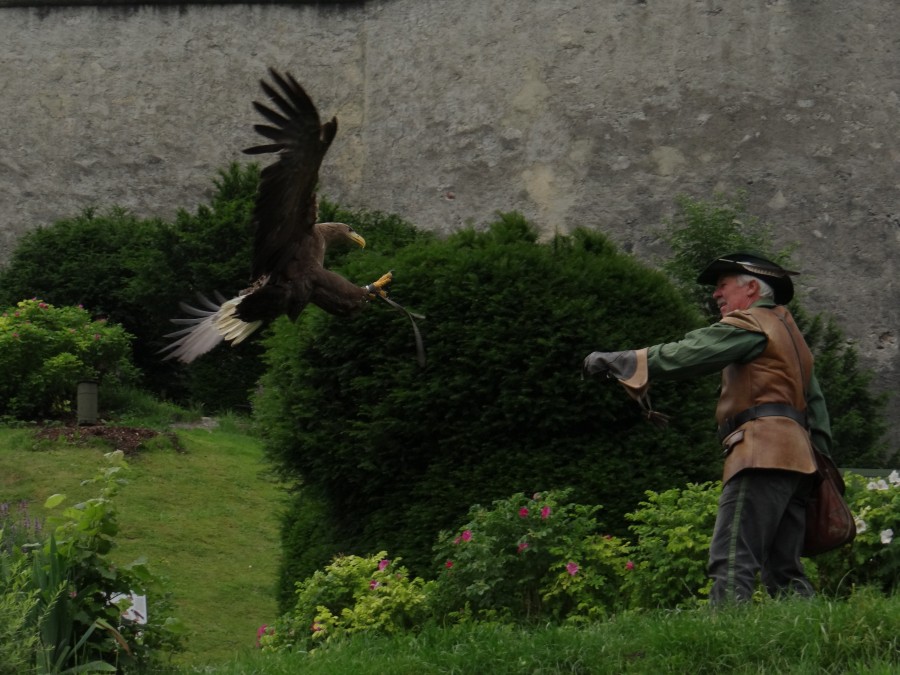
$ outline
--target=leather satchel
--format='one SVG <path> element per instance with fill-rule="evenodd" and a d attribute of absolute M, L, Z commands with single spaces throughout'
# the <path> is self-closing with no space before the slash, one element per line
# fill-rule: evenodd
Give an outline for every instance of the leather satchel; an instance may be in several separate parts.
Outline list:
<path fill-rule="evenodd" d="M 807 505 L 805 538 L 802 552 L 803 556 L 809 557 L 821 554 L 840 547 L 852 541 L 856 535 L 856 528 L 854 518 L 843 496 L 845 491 L 845 483 L 838 469 L 830 457 L 814 449 L 814 453 L 819 481 Z"/>

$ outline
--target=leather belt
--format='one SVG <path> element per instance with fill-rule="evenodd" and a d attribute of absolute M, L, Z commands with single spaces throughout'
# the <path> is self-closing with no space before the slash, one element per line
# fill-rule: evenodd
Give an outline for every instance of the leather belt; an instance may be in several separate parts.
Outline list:
<path fill-rule="evenodd" d="M 806 413 L 786 404 L 778 403 L 766 403 L 746 409 L 732 417 L 726 419 L 724 423 L 718 428 L 718 437 L 721 441 L 742 425 L 757 418 L 771 416 L 779 416 L 791 418 L 806 429 L 808 425 Z"/>

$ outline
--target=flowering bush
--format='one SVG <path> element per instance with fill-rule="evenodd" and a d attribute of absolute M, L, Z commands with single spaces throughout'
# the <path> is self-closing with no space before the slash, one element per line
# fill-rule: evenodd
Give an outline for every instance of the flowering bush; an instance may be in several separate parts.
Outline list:
<path fill-rule="evenodd" d="M 497 617 L 514 620 L 545 618 L 575 621 L 603 614 L 621 604 L 619 589 L 624 575 L 628 572 L 628 547 L 616 538 L 599 536 L 595 514 L 600 508 L 566 503 L 570 490 L 561 490 L 527 496 L 519 495 L 493 502 L 491 509 L 476 505 L 470 509 L 468 523 L 455 533 L 442 532 L 435 548 L 441 571 L 435 591 L 435 606 L 438 614 L 459 618 L 484 618 Z"/>
<path fill-rule="evenodd" d="M 349 634 L 371 631 L 387 633 L 395 633 L 411 629 L 421 624 L 429 614 L 429 608 L 427 600 L 432 583 L 426 583 L 420 578 L 410 578 L 406 568 L 399 565 L 399 559 L 391 561 L 384 550 L 371 557 L 339 556 L 322 571 L 315 572 L 312 576 L 297 584 L 297 602 L 294 610 L 282 617 L 272 626 L 267 626 L 257 638 L 263 651 L 281 651 L 294 648 L 311 649 L 321 642 Z"/>
<path fill-rule="evenodd" d="M 26 419 L 60 415 L 70 412 L 78 381 L 95 380 L 115 383 L 133 381 L 136 372 L 130 362 L 130 337 L 122 328 L 102 321 L 92 321 L 87 311 L 80 307 L 54 307 L 38 299 L 20 301 L 16 306 L 0 312 L 0 371 L 5 375 L 0 382 L 0 413 Z"/>
<path fill-rule="evenodd" d="M 885 479 L 873 479 L 850 473 L 844 476 L 847 490 L 845 497 L 855 517 L 858 534 L 852 544 L 816 558 L 815 563 L 820 588 L 833 594 L 863 584 L 873 585 L 888 593 L 896 591 L 900 577 L 900 490 L 900 474 L 895 470 Z"/>
<path fill-rule="evenodd" d="M 568 503 L 569 489 L 494 501 L 490 507 L 472 506 L 466 523 L 456 530 L 442 532 L 435 547 L 437 580 L 412 579 L 383 552 L 367 558 L 344 556 L 297 585 L 297 607 L 272 626 L 261 627 L 258 639 L 263 649 L 313 648 L 317 642 L 360 631 L 396 632 L 415 628 L 428 618 L 462 621 L 505 621 L 548 620 L 558 623 L 581 623 L 603 618 L 620 609 L 696 607 L 705 604 L 712 582 L 707 576 L 708 550 L 716 518 L 721 483 L 709 482 L 661 492 L 646 491 L 647 500 L 627 516 L 636 543 L 599 533 L 596 514 L 600 507 Z M 852 545 L 805 562 L 812 579 L 827 593 L 841 586 L 876 585 L 888 593 L 896 590 L 900 556 L 895 529 L 900 521 L 900 475 L 895 471 L 887 479 L 873 480 L 847 474 L 847 500 L 857 517 L 858 535 Z"/>

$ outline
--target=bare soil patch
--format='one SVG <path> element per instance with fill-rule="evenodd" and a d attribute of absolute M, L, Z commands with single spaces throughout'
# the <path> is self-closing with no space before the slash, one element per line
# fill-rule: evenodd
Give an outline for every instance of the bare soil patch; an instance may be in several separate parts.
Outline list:
<path fill-rule="evenodd" d="M 105 442 L 115 450 L 120 450 L 127 456 L 136 455 L 142 448 L 145 442 L 160 435 L 166 435 L 178 451 L 184 451 L 173 432 L 161 432 L 147 428 L 98 425 L 83 426 L 73 425 L 44 427 L 36 433 L 37 438 L 56 441 L 61 439 L 75 445 L 85 445 L 93 439 L 99 439 Z"/>

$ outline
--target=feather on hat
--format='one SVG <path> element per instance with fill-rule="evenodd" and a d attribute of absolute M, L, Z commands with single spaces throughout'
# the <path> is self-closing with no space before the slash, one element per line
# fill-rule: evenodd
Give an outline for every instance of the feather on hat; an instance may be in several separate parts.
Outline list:
<path fill-rule="evenodd" d="M 698 283 L 708 285 L 715 285 L 722 276 L 740 274 L 748 274 L 756 277 L 768 283 L 774 290 L 774 301 L 780 305 L 785 305 L 793 298 L 794 290 L 791 277 L 800 273 L 788 270 L 773 262 L 757 255 L 741 252 L 737 252 L 713 260 L 700 274 L 697 279 Z"/>

